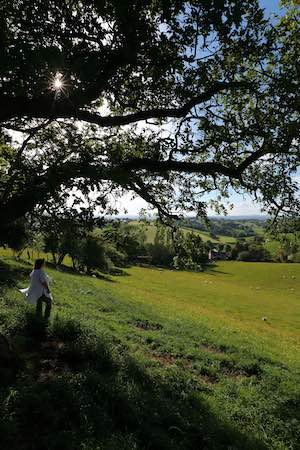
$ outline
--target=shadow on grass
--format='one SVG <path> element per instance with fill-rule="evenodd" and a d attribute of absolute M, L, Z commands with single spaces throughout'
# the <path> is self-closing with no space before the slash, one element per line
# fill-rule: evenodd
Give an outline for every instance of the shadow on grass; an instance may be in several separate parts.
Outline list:
<path fill-rule="evenodd" d="M 122 278 L 124 277 L 131 276 L 131 274 L 127 272 L 122 268 L 115 271 L 110 274 L 108 274 L 101 272 L 96 272 L 94 275 L 96 279 L 101 279 L 99 280 L 105 281 L 109 283 L 117 283 L 118 281 L 118 277 Z"/>
<path fill-rule="evenodd" d="M 29 274 L 31 270 L 31 264 L 26 263 L 22 262 L 22 267 L 18 260 L 14 260 L 10 258 L 10 264 L 6 263 L 4 259 L 0 259 L 0 285 L 10 287 L 16 287 L 19 282 L 23 282 L 27 279 L 28 281 Z"/>
<path fill-rule="evenodd" d="M 9 263 L 6 262 L 4 258 L 0 259 L 0 286 L 7 287 L 18 287 L 20 282 L 29 282 L 29 275 L 33 268 L 33 262 L 21 259 L 16 259 L 12 257 L 8 257 L 7 259 Z M 51 262 L 47 262 L 46 267 L 46 271 L 48 267 L 59 272 L 61 272 L 85 277 L 89 275 L 88 274 L 80 272 L 74 268 L 63 265 L 57 266 Z M 116 282 L 116 280 L 112 279 L 109 275 L 97 272 L 95 272 L 95 278 L 97 278 L 109 282 Z M 123 276 L 129 276 L 128 272 L 121 271 L 123 272 L 117 275 Z"/>
<path fill-rule="evenodd" d="M 264 445 L 250 435 L 246 435 L 224 423 L 211 413 L 209 407 L 201 397 L 201 393 L 177 372 L 167 377 L 158 376 L 139 364 L 112 338 L 101 338 L 75 321 L 56 317 L 50 325 L 37 321 L 34 316 L 28 314 L 25 326 L 19 336 L 14 337 L 12 344 L 16 352 L 23 361 L 23 368 L 14 384 L 0 390 L 0 406 L 2 413 L 0 428 L 0 448 L 14 450 L 70 450 L 79 449 L 128 450 L 139 449 L 166 450 L 229 449 L 265 449 Z"/>
<path fill-rule="evenodd" d="M 204 268 L 204 273 L 206 273 L 210 275 L 214 275 L 223 274 L 231 276 L 231 274 L 227 272 L 219 270 L 217 264 L 213 264 L 211 265 L 207 265 L 205 269 Z"/>
<path fill-rule="evenodd" d="M 105 281 L 109 283 L 114 283 L 117 281 L 113 279 L 110 276 L 106 275 L 102 274 L 104 273 L 99 273 L 94 277 L 96 278 L 102 280 L 100 281 Z"/>

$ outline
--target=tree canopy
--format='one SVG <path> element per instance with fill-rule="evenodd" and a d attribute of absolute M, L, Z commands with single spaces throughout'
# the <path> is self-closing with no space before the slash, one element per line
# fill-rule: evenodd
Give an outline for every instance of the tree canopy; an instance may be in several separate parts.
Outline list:
<path fill-rule="evenodd" d="M 272 22 L 266 19 L 257 1 L 193 0 L 138 0 L 40 1 L 0 2 L 0 115 L 1 129 L 0 154 L 0 208 L 1 226 L 6 226 L 35 209 L 54 203 L 63 207 L 72 197 L 75 208 L 79 208 L 81 195 L 89 197 L 89 205 L 106 212 L 112 210 L 109 201 L 113 196 L 128 190 L 138 194 L 156 208 L 161 216 L 173 218 L 183 212 L 192 211 L 205 216 L 207 193 L 217 193 L 216 200 L 211 203 L 219 212 L 231 189 L 246 191 L 257 197 L 266 211 L 274 215 L 300 213 L 297 185 L 292 178 L 299 164 L 299 9 L 291 2 L 285 2 L 286 13 Z M 21 132 L 18 143 L 12 130 Z"/>

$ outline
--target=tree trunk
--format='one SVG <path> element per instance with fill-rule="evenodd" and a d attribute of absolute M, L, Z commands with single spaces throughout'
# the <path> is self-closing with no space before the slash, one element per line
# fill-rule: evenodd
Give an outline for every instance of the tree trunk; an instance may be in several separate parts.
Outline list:
<path fill-rule="evenodd" d="M 64 254 L 60 254 L 58 258 L 57 264 L 60 265 L 61 265 L 63 261 L 65 256 L 66 256 L 65 252 Z"/>
<path fill-rule="evenodd" d="M 56 267 L 57 263 L 57 260 L 55 252 L 50 253 L 52 254 L 52 256 L 53 262 Z"/>

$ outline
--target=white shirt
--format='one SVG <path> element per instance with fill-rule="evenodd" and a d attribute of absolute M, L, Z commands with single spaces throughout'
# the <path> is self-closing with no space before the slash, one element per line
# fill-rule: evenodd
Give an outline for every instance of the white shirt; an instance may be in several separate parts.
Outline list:
<path fill-rule="evenodd" d="M 30 275 L 30 286 L 25 289 L 20 289 L 20 292 L 24 293 L 28 303 L 32 304 L 36 304 L 38 299 L 43 295 L 47 297 L 52 299 L 52 294 L 48 293 L 43 284 L 44 283 L 49 284 L 49 279 L 47 274 L 41 269 L 34 269 Z"/>

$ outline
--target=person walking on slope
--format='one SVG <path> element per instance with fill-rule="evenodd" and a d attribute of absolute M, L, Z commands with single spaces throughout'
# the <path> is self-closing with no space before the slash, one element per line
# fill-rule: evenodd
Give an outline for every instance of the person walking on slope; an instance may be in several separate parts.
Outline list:
<path fill-rule="evenodd" d="M 36 305 L 36 314 L 38 317 L 42 317 L 43 307 L 43 302 L 46 305 L 44 314 L 44 318 L 48 320 L 50 316 L 52 306 L 52 302 L 53 298 L 49 288 L 49 278 L 43 269 L 45 265 L 45 259 L 37 259 L 34 264 L 34 268 L 30 274 L 30 285 L 28 288 L 19 290 L 25 295 L 28 303 Z"/>

